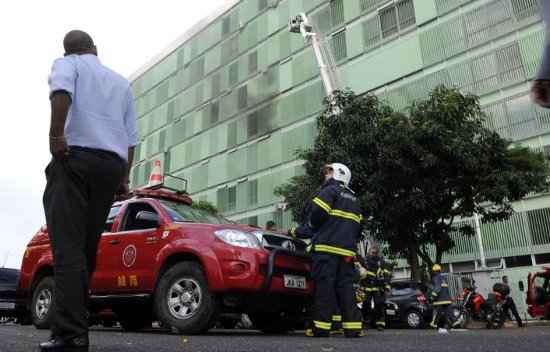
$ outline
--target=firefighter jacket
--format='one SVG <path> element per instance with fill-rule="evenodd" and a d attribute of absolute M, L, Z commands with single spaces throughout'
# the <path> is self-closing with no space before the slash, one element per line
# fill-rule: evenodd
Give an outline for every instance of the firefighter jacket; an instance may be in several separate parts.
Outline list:
<path fill-rule="evenodd" d="M 307 225 L 298 225 L 297 227 L 293 227 L 289 232 L 290 235 L 301 239 L 312 239 L 314 236 L 314 232 L 311 226 L 306 224 Z"/>
<path fill-rule="evenodd" d="M 377 293 L 383 293 L 386 291 L 391 289 L 391 284 L 390 286 L 392 276 L 391 267 L 382 257 L 377 257 L 367 256 L 364 262 L 365 266 L 365 271 L 362 271 L 361 284 L 363 291 L 368 294 Z"/>
<path fill-rule="evenodd" d="M 357 245 L 361 232 L 362 217 L 359 200 L 353 193 L 339 182 L 333 179 L 329 179 L 322 187 L 318 195 L 313 198 L 311 206 L 310 221 L 311 228 L 315 234 L 314 238 L 312 239 L 313 251 L 319 253 L 327 253 L 349 257 L 355 256 Z"/>
<path fill-rule="evenodd" d="M 433 275 L 431 283 L 432 287 L 431 298 L 434 306 L 452 304 L 449 288 L 447 281 L 444 276 L 440 273 Z"/>

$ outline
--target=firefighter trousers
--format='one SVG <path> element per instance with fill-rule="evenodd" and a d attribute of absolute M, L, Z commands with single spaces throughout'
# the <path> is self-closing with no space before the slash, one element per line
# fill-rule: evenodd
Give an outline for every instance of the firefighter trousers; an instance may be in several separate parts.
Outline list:
<path fill-rule="evenodd" d="M 434 309 L 432 321 L 430 325 L 434 328 L 451 328 L 451 319 L 449 319 L 449 310 L 450 304 L 444 304 L 438 305 L 437 302 L 432 304 Z"/>
<path fill-rule="evenodd" d="M 363 303 L 362 311 L 363 317 L 368 318 L 370 326 L 376 325 L 377 328 L 385 328 L 386 325 L 385 320 L 386 320 L 385 313 L 385 295 L 381 292 L 373 292 L 367 294 L 366 299 Z"/>
<path fill-rule="evenodd" d="M 359 334 L 362 329 L 362 323 L 361 314 L 355 300 L 355 294 L 353 285 L 357 278 L 357 274 L 353 263 L 350 258 L 336 255 L 321 253 L 313 253 L 312 273 L 312 277 L 316 285 L 314 299 L 313 326 L 313 331 L 316 336 L 328 336 L 330 332 L 333 318 L 333 316 L 341 312 L 342 318 L 342 327 L 346 335 L 352 335 Z"/>
<path fill-rule="evenodd" d="M 69 155 L 56 155 L 46 169 L 47 183 L 43 198 L 45 213 L 54 261 L 54 281 L 55 285 L 52 309 L 53 318 L 51 326 L 52 336 L 63 339 L 69 339 L 86 334 L 88 330 L 87 307 L 89 291 L 89 281 L 95 268 L 97 247 L 110 208 L 113 202 L 115 193 L 120 185 L 126 168 L 125 162 L 114 153 L 104 151 L 75 147 L 70 150 Z"/>

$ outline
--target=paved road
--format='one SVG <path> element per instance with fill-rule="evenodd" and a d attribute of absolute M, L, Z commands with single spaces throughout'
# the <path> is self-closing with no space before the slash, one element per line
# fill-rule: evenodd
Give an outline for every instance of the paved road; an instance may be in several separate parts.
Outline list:
<path fill-rule="evenodd" d="M 435 331 L 427 330 L 388 330 L 382 333 L 374 331 L 368 332 L 366 336 L 360 339 L 346 339 L 342 337 L 333 337 L 329 339 L 320 339 L 306 338 L 301 333 L 273 336 L 263 335 L 255 331 L 229 330 L 216 330 L 206 335 L 184 337 L 157 331 L 141 333 L 126 333 L 116 329 L 93 329 L 91 336 L 93 346 L 90 351 L 126 352 L 203 351 L 281 351 L 285 352 L 304 351 L 334 352 L 341 351 L 371 351 L 402 352 L 408 351 L 467 352 L 550 352 L 550 327 L 531 327 L 526 329 L 505 329 L 497 331 L 481 330 L 455 331 L 448 335 L 437 335 Z M 48 337 L 48 332 L 35 330 L 32 326 L 0 325 L 0 352 L 23 352 L 36 351 L 36 345 Z"/>

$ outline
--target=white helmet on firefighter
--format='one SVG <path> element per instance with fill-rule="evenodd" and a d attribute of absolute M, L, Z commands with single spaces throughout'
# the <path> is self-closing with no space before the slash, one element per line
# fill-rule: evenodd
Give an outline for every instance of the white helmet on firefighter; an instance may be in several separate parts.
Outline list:
<path fill-rule="evenodd" d="M 351 172 L 349 168 L 343 164 L 339 163 L 334 163 L 327 165 L 333 170 L 333 174 L 332 178 L 343 183 L 346 187 L 348 187 L 351 179 Z"/>

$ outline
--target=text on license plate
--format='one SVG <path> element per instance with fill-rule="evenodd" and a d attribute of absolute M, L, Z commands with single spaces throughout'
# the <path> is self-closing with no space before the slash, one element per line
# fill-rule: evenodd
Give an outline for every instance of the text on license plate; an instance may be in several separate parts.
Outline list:
<path fill-rule="evenodd" d="M 396 315 L 396 311 L 392 309 L 386 309 L 386 314 L 389 315 Z"/>
<path fill-rule="evenodd" d="M 286 275 L 283 276 L 284 282 L 284 288 L 306 289 L 306 278 L 302 276 Z"/>

